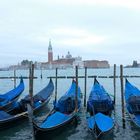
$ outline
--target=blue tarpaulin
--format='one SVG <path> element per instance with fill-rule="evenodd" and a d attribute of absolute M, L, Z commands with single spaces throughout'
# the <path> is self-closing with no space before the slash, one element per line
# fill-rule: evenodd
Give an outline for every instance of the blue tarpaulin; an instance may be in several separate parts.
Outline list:
<path fill-rule="evenodd" d="M 126 80 L 125 87 L 125 95 L 126 103 L 130 97 L 131 96 L 140 96 L 140 90 L 129 82 L 130 81 Z"/>
<path fill-rule="evenodd" d="M 114 124 L 114 122 L 112 118 L 108 116 L 101 113 L 97 113 L 97 114 L 93 116 L 88 118 L 87 120 L 88 124 L 88 126 L 90 129 L 94 129 L 95 125 L 95 122 L 98 128 L 99 129 L 101 130 L 99 131 L 106 132 L 113 128 Z"/>
<path fill-rule="evenodd" d="M 125 95 L 126 105 L 129 112 L 129 113 L 133 114 L 134 112 L 135 114 L 140 113 L 140 90 L 136 87 L 133 85 L 126 79 L 125 88 Z"/>
<path fill-rule="evenodd" d="M 87 110 L 90 112 L 94 111 L 93 110 L 93 106 L 95 111 L 95 112 L 99 112 L 102 111 L 100 112 L 104 111 L 108 111 L 113 109 L 113 103 L 111 98 L 105 90 L 103 86 L 99 84 L 99 83 L 96 79 L 95 82 L 90 93 L 90 94 L 87 104 Z"/>
<path fill-rule="evenodd" d="M 70 88 L 69 89 L 58 101 L 55 105 L 56 110 L 57 110 L 63 113 L 70 112 L 74 111 L 75 107 L 75 103 L 76 91 L 76 83 L 73 79 L 73 81 Z M 78 88 L 78 109 L 80 106 L 81 102 L 80 97 L 81 99 L 81 91 L 79 86 Z"/>
<path fill-rule="evenodd" d="M 0 106 L 3 106 L 8 102 L 12 100 L 18 96 L 23 92 L 24 88 L 24 83 L 22 77 L 20 83 L 18 86 L 12 90 L 2 95 L 0 95 Z"/>
<path fill-rule="evenodd" d="M 40 127 L 43 128 L 49 128 L 54 127 L 64 122 L 70 118 L 68 115 L 58 112 L 56 112 L 50 116 L 42 123 Z"/>

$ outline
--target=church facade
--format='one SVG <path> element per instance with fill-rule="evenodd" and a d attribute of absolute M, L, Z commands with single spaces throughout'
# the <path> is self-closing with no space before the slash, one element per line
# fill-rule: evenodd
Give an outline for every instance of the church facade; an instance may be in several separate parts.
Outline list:
<path fill-rule="evenodd" d="M 109 61 L 103 60 L 105 61 L 92 60 L 88 60 L 82 61 L 82 57 L 78 56 L 79 57 L 72 57 L 72 56 L 68 50 L 68 52 L 65 57 L 63 55 L 62 58 L 57 57 L 59 58 L 55 60 L 53 60 L 53 51 L 51 41 L 49 41 L 48 52 L 48 62 L 42 63 L 41 66 L 42 68 L 49 69 L 59 68 L 63 69 L 68 68 L 75 68 L 75 66 L 78 66 L 80 68 L 88 67 L 89 68 L 109 68 L 110 66 L 108 62 Z"/>

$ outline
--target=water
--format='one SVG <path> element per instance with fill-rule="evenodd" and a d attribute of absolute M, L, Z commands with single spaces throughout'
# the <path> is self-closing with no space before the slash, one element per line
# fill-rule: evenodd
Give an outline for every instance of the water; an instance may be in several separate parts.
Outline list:
<path fill-rule="evenodd" d="M 115 120 L 116 124 L 112 132 L 102 137 L 101 140 L 139 140 L 140 138 L 140 129 L 131 122 L 129 117 L 127 113 L 126 116 L 126 127 L 124 130 L 122 127 L 121 106 L 121 100 L 120 79 L 117 79 L 117 92 L 116 115 L 112 114 L 112 116 Z M 53 140 L 93 140 L 94 138 L 89 132 L 86 125 L 86 117 L 85 113 L 86 109 L 82 108 L 81 112 L 79 114 L 79 121 L 77 126 L 73 126 L 69 127 L 65 130 L 60 135 L 54 136 Z M 9 129 L 1 131 L 0 134 L 0 140 L 30 140 L 32 136 L 31 134 L 31 130 L 29 124 L 27 120 L 23 121 L 22 121 L 17 125 Z M 55 70 L 43 70 L 43 79 L 38 78 L 34 80 L 34 93 L 36 93 L 42 89 L 49 81 L 49 79 L 47 79 L 47 76 L 55 76 Z M 71 84 L 71 79 L 58 79 L 58 98 L 62 96 L 69 87 Z M 109 76 L 113 75 L 113 68 L 109 68 L 111 69 L 88 69 L 88 75 Z M 12 80 L 10 79 L 0 79 L 0 93 L 2 94 L 9 90 L 13 88 L 14 84 Z M 98 78 L 99 82 L 103 85 L 108 92 L 109 93 L 113 95 L 113 79 L 109 78 L 108 79 L 104 78 Z M 40 122 L 44 119 L 46 115 L 51 109 L 53 105 L 52 104 L 54 97 L 53 97 L 50 102 L 42 111 L 35 115 L 38 122 Z M 73 69 L 68 69 L 64 70 L 58 70 L 58 75 L 61 76 L 74 76 L 75 74 L 75 70 Z M 133 69 L 135 68 L 131 68 L 127 69 L 124 69 L 124 75 L 140 75 L 140 70 L 139 68 Z M 94 79 L 93 78 L 89 78 L 88 80 L 87 78 L 87 98 L 92 87 Z M 140 79 L 138 78 L 128 78 L 133 84 L 140 88 Z M 26 89 L 25 90 L 21 97 L 21 98 L 28 94 L 29 88 L 28 80 L 26 79 L 24 80 Z M 13 76 L 13 71 L 0 71 L 0 76 Z M 24 70 L 19 70 L 21 71 L 17 71 L 17 76 L 28 76 L 28 71 Z M 81 88 L 83 94 L 84 92 L 84 79 L 79 79 L 79 85 Z M 37 70 L 35 72 L 35 76 L 40 77 L 41 71 Z M 84 75 L 84 69 L 80 69 L 79 71 L 79 75 Z M 119 75 L 119 68 L 117 68 L 117 75 Z M 19 80 L 17 80 L 17 85 L 19 82 Z M 53 81 L 55 83 L 54 78 Z"/>

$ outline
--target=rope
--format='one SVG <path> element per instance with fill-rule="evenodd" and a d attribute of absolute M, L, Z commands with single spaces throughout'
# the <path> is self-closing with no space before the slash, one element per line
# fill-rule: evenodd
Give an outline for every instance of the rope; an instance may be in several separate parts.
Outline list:
<path fill-rule="evenodd" d="M 110 94 L 108 94 L 109 96 L 114 97 L 114 95 Z"/>

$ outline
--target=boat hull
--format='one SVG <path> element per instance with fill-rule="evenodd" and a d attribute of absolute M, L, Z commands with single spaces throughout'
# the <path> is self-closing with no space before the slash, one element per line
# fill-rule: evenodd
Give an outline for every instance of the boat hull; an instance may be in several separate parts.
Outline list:
<path fill-rule="evenodd" d="M 102 114 L 103 113 L 97 113 L 96 115 L 92 116 L 87 119 L 88 125 L 89 130 L 93 133 L 96 139 L 102 136 L 102 135 L 107 133 L 112 130 L 114 126 L 114 122 L 112 118 L 110 116 Z"/>
<path fill-rule="evenodd" d="M 0 121 L 0 130 L 2 131 L 6 131 L 4 130 L 15 126 L 20 123 L 21 123 L 21 119 L 22 121 L 28 118 L 27 114 L 25 111 L 21 116 L 21 114 L 18 116 L 11 117 L 11 118 Z"/>
<path fill-rule="evenodd" d="M 71 122 L 76 122 L 73 124 L 77 124 L 77 114 L 79 111 L 81 107 L 81 99 L 80 97 L 81 91 L 79 86 L 77 90 L 77 95 L 76 94 L 76 87 L 77 85 L 75 81 L 73 80 L 71 85 L 69 89 L 66 92 L 54 105 L 54 109 L 49 113 L 48 113 L 47 117 L 43 120 L 41 124 L 37 125 L 36 122 L 33 121 L 33 125 L 35 133 L 35 139 L 38 140 L 44 140 L 48 139 L 49 140 L 53 139 L 57 134 L 58 136 L 61 132 L 65 132 L 66 128 L 70 128 L 67 126 L 76 126 L 74 125 L 70 125 L 74 123 Z M 76 96 L 77 97 L 77 101 L 76 98 Z M 77 107 L 76 105 L 77 103 Z"/>
<path fill-rule="evenodd" d="M 55 127 L 48 129 L 42 129 L 39 127 L 34 123 L 35 138 L 35 140 L 40 140 L 41 139 L 42 140 L 51 139 L 55 136 L 58 135 L 64 131 L 62 130 L 64 130 L 68 128 L 68 126 L 72 125 L 73 127 L 73 124 L 77 124 L 77 120 L 78 122 L 77 117 L 75 114 L 72 118 L 71 116 L 71 119 L 70 119 L 66 122 L 60 125 L 58 125 Z"/>
<path fill-rule="evenodd" d="M 132 121 L 136 126 L 140 128 L 140 114 L 134 115 L 135 114 L 131 114 L 128 112 L 129 115 Z"/>
<path fill-rule="evenodd" d="M 97 139 L 105 134 L 109 132 L 113 129 L 114 125 L 114 122 L 112 118 L 110 117 L 113 109 L 114 109 L 114 105 L 112 100 L 110 96 L 106 90 L 104 88 L 97 80 L 95 77 L 94 82 L 94 83 L 87 102 L 87 108 L 88 116 L 90 116 L 91 117 L 87 117 L 87 122 L 89 131 L 93 134 L 93 136 Z"/>
<path fill-rule="evenodd" d="M 14 113 L 18 115 L 15 115 L 11 116 L 11 118 L 3 120 L 0 120 L 0 130 L 4 130 L 13 126 L 16 126 L 16 123 L 17 125 L 20 121 L 21 123 L 21 120 L 27 120 L 28 118 L 28 113 L 26 110 L 25 112 L 19 113 L 19 114 L 15 112 Z M 42 108 L 49 103 L 50 99 L 52 98 L 50 96 L 46 101 L 41 104 L 41 105 L 32 111 L 35 113 L 36 113 Z"/>
<path fill-rule="evenodd" d="M 19 95 L 7 104 L 5 106 L 1 107 L 0 106 L 0 110 L 2 110 L 6 112 L 11 112 L 15 107 L 15 105 L 20 96 L 22 92 L 21 91 L 20 95 Z"/>
<path fill-rule="evenodd" d="M 140 90 L 136 87 L 133 85 L 126 79 L 125 84 L 125 94 L 126 108 L 129 115 L 132 121 L 136 126 L 140 127 L 140 103 L 139 105 L 140 99 L 139 101 L 140 97 Z"/>
<path fill-rule="evenodd" d="M 88 129 L 91 134 L 92 134 L 95 139 L 99 139 L 104 136 L 110 135 L 113 131 L 113 128 L 105 132 L 101 132 L 100 130 L 94 130 L 93 132 L 93 130 L 89 128 L 90 129 Z"/>
<path fill-rule="evenodd" d="M 9 112 L 15 108 L 16 104 L 17 101 L 24 90 L 24 83 L 22 77 L 20 83 L 16 88 L 15 88 L 12 90 L 2 95 L 1 94 L 1 98 L 5 98 L 0 102 L 1 103 L 0 108 L 0 110 L 7 112 Z"/>

